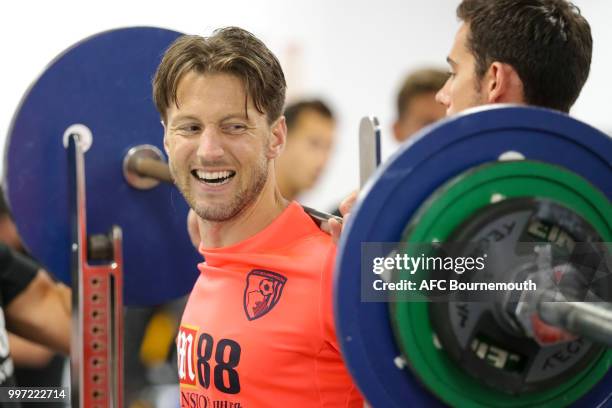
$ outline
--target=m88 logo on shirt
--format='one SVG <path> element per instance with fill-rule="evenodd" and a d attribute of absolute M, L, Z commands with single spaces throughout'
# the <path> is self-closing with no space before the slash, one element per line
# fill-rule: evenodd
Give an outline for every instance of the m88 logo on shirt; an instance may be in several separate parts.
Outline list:
<path fill-rule="evenodd" d="M 179 379 L 181 384 L 196 386 L 196 376 L 194 364 L 194 345 L 197 333 L 197 328 L 192 328 L 184 326 L 181 326 L 177 337 L 177 349 L 178 371 Z"/>
<path fill-rule="evenodd" d="M 194 387 L 197 383 L 206 390 L 210 387 L 212 373 L 212 381 L 216 389 L 226 394 L 236 394 L 240 392 L 240 381 L 237 369 L 240 360 L 241 348 L 237 342 L 229 339 L 221 339 L 217 343 L 209 333 L 198 333 L 199 328 L 181 325 L 177 338 L 177 352 L 179 380 L 181 385 Z"/>

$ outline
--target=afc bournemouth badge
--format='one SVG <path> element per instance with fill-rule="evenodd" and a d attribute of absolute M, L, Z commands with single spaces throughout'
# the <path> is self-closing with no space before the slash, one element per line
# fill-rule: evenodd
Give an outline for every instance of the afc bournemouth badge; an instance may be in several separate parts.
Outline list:
<path fill-rule="evenodd" d="M 244 296 L 244 307 L 248 320 L 254 320 L 268 313 L 278 302 L 281 296 L 287 278 L 277 273 L 263 270 L 253 270 L 247 275 Z"/>

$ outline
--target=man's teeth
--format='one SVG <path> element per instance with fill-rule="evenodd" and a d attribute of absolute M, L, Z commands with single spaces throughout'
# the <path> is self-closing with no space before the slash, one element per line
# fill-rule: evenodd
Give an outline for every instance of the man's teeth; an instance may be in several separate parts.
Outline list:
<path fill-rule="evenodd" d="M 199 179 L 207 183 L 222 183 L 229 180 L 236 172 L 230 171 L 225 171 L 209 172 L 200 170 L 196 170 L 196 175 Z"/>

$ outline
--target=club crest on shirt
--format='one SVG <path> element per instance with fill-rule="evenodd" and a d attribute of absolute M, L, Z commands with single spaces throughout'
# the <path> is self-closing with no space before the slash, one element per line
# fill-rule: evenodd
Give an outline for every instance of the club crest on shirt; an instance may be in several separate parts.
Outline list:
<path fill-rule="evenodd" d="M 253 270 L 246 276 L 246 285 L 244 295 L 244 307 L 248 320 L 254 320 L 259 318 L 269 312 L 278 302 L 281 296 L 287 278 L 278 273 L 262 270 Z"/>

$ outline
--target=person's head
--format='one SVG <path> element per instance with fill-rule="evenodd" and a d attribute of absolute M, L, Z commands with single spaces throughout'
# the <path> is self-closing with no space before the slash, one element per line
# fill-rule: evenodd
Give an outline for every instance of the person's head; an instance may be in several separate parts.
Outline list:
<path fill-rule="evenodd" d="M 589 24 L 573 4 L 565 0 L 465 0 L 458 6 L 457 15 L 463 23 L 457 34 L 448 59 L 452 75 L 437 96 L 438 101 L 446 105 L 448 115 L 470 107 L 490 103 L 518 103 L 540 106 L 567 112 L 575 102 L 589 74 L 592 51 L 592 38 Z"/>
<path fill-rule="evenodd" d="M 397 105 L 397 118 L 393 126 L 394 137 L 399 142 L 406 140 L 413 134 L 422 128 L 444 117 L 445 113 L 445 108 L 435 100 L 435 95 L 444 85 L 448 78 L 448 73 L 442 70 L 436 69 L 420 69 L 412 73 L 406 77 L 397 96 L 396 107 Z"/>
<path fill-rule="evenodd" d="M 204 220 L 220 222 L 231 219 L 253 204 L 264 191 L 275 191 L 272 160 L 281 153 L 286 137 L 286 127 L 282 111 L 285 99 L 286 83 L 279 61 L 263 43 L 249 32 L 233 26 L 215 31 L 211 37 L 182 36 L 173 43 L 165 53 L 153 81 L 153 98 L 164 125 L 164 145 L 169 157 L 169 162 L 173 179 L 191 207 Z"/>
<path fill-rule="evenodd" d="M 287 106 L 284 113 L 288 131 L 285 149 L 276 162 L 276 175 L 281 192 L 287 199 L 293 199 L 302 192 L 312 187 L 318 179 L 329 157 L 333 142 L 335 127 L 335 120 L 331 109 L 321 100 L 314 99 L 295 102 Z"/>

